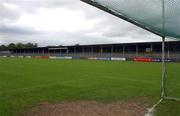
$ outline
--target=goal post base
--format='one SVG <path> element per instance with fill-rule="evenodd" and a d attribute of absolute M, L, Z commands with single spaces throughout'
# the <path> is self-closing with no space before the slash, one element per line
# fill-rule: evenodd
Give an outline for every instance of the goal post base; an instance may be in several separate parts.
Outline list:
<path fill-rule="evenodd" d="M 171 100 L 176 101 L 180 101 L 180 99 L 179 98 L 171 97 L 164 97 L 165 100 Z"/>

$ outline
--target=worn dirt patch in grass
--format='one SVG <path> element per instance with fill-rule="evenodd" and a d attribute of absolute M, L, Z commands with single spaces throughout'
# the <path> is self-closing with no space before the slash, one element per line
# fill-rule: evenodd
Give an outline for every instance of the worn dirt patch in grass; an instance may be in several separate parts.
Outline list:
<path fill-rule="evenodd" d="M 146 112 L 147 105 L 132 101 L 124 102 L 105 103 L 101 103 L 94 101 L 80 101 L 76 102 L 65 102 L 57 104 L 43 103 L 31 109 L 27 112 L 26 111 L 26 116 L 144 116 Z"/>

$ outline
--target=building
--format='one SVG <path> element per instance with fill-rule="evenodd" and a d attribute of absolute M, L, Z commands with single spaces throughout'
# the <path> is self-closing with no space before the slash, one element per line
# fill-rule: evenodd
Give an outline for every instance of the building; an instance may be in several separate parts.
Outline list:
<path fill-rule="evenodd" d="M 10 49 L 11 55 L 18 56 L 55 56 L 79 58 L 94 57 L 103 57 L 101 58 L 114 57 L 132 58 L 139 57 L 157 58 L 161 58 L 162 45 L 161 42 L 148 42 L 144 43 L 128 43 L 112 44 L 108 44 L 88 45 L 80 45 L 70 46 L 50 47 L 44 47 L 32 48 L 14 49 Z M 166 58 L 180 59 L 180 41 L 168 41 L 170 42 L 166 42 Z"/>

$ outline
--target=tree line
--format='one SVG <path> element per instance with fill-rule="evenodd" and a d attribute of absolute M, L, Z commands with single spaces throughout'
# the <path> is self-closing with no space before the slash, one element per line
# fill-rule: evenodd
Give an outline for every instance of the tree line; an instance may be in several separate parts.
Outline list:
<path fill-rule="evenodd" d="M 20 43 L 14 44 L 16 43 L 11 43 L 7 45 L 0 45 L 0 50 L 4 50 L 15 49 L 28 48 L 37 48 L 38 47 L 37 43 L 24 43 L 26 44 L 22 43 Z"/>

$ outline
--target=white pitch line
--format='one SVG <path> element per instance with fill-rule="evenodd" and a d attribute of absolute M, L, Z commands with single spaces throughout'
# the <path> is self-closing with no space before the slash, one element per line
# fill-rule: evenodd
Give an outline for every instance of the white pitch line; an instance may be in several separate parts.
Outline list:
<path fill-rule="evenodd" d="M 157 103 L 153 105 L 153 107 L 148 109 L 148 113 L 143 116 L 153 116 L 154 114 L 155 108 L 161 103 L 163 99 L 161 98 Z"/>
<path fill-rule="evenodd" d="M 21 92 L 21 91 L 25 92 L 30 91 L 34 89 L 45 87 L 57 85 L 67 83 L 78 81 L 84 80 L 88 78 L 82 78 L 80 79 L 75 80 L 60 82 L 58 82 L 50 84 L 44 84 L 36 86 L 24 88 L 15 89 L 13 90 L 7 91 L 7 93 L 18 92 L 18 91 Z M 3 94 L 5 92 L 0 92 L 0 94 Z"/>
<path fill-rule="evenodd" d="M 115 76 L 103 76 L 102 78 L 110 79 L 119 80 L 128 81 L 132 81 L 142 83 L 152 84 L 155 85 L 156 83 L 148 81 L 141 81 L 143 80 L 140 81 L 136 79 L 132 79 L 131 77 L 131 79 L 123 78 L 119 78 Z"/>

